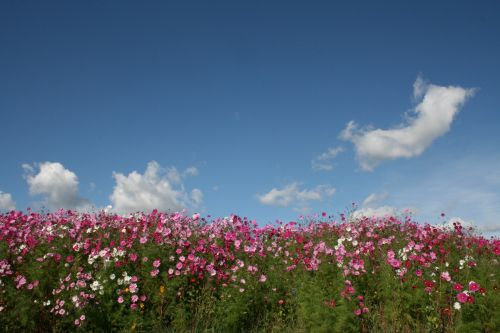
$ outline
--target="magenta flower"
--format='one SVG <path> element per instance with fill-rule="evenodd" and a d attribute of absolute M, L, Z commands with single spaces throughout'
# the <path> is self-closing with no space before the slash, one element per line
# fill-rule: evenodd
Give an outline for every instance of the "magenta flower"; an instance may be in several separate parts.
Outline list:
<path fill-rule="evenodd" d="M 458 302 L 462 303 L 466 303 L 468 299 L 468 295 L 464 292 L 462 292 L 458 294 L 457 297 Z"/>
<path fill-rule="evenodd" d="M 470 281 L 469 284 L 469 291 L 474 292 L 478 291 L 480 289 L 480 285 L 474 281 Z"/>

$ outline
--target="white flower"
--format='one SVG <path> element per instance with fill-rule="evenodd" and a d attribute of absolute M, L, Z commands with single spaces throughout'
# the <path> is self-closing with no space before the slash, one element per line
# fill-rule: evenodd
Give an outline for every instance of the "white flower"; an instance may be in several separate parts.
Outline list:
<path fill-rule="evenodd" d="M 93 282 L 90 286 L 93 291 L 97 291 L 95 290 L 99 289 L 99 283 L 97 280 Z"/>
<path fill-rule="evenodd" d="M 116 276 L 115 275 L 114 273 L 110 275 L 110 279 L 113 280 L 114 280 Z"/>
<path fill-rule="evenodd" d="M 453 309 L 460 310 L 461 308 L 461 306 L 459 302 L 455 302 L 453 306 L 455 308 Z"/>

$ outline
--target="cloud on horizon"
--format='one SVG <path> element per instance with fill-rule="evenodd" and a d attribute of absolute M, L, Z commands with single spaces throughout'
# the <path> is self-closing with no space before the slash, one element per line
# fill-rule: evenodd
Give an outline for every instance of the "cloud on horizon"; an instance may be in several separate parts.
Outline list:
<path fill-rule="evenodd" d="M 51 209 L 72 209 L 85 210 L 90 208 L 91 204 L 89 200 L 80 196 L 78 190 L 78 178 L 75 173 L 65 168 L 61 163 L 55 162 L 42 162 L 34 165 L 24 164 L 22 166 L 25 172 L 24 176 L 29 187 L 29 191 L 30 195 L 42 195 L 43 199 L 41 203 Z M 35 169 L 40 170 L 36 174 Z"/>
<path fill-rule="evenodd" d="M 154 209 L 177 211 L 186 208 L 197 208 L 203 202 L 203 192 L 195 188 L 189 193 L 184 189 L 183 178 L 187 176 L 194 176 L 198 174 L 198 170 L 193 167 L 186 169 L 183 173 L 179 173 L 176 168 L 163 169 L 156 161 L 150 161 L 143 175 L 135 170 L 127 175 L 113 171 L 113 176 L 116 184 L 110 197 L 113 211 L 120 213 L 127 213 L 139 211 L 150 211 Z"/>
<path fill-rule="evenodd" d="M 372 171 L 382 162 L 399 158 L 410 158 L 418 156 L 424 152 L 436 139 L 445 134 L 450 130 L 452 122 L 467 99 L 473 96 L 475 89 L 467 89 L 456 86 L 439 86 L 426 83 L 419 75 L 414 84 L 414 98 L 421 99 L 420 103 L 413 109 L 414 117 L 407 117 L 407 121 L 391 129 L 381 129 L 359 128 L 356 122 L 350 121 L 340 135 L 340 139 L 352 142 L 355 147 L 356 155 L 362 170 L 367 171 Z"/>
<path fill-rule="evenodd" d="M 329 185 L 319 185 L 312 189 L 300 189 L 299 184 L 300 183 L 294 182 L 281 189 L 275 188 L 264 194 L 257 195 L 259 202 L 265 205 L 280 207 L 287 207 L 293 204 L 296 210 L 304 211 L 308 211 L 307 203 L 311 201 L 321 201 L 327 197 L 331 197 L 336 193 L 336 189 Z"/>
<path fill-rule="evenodd" d="M 0 211 L 11 211 L 16 209 L 16 204 L 12 197 L 13 196 L 9 193 L 7 193 L 0 191 Z"/>

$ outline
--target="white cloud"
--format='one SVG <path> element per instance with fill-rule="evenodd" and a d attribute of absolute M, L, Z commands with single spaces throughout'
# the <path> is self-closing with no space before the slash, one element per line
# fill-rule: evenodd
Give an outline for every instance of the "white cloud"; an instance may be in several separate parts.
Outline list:
<path fill-rule="evenodd" d="M 427 84 L 419 76 L 414 85 L 414 96 L 423 100 L 414 108 L 415 117 L 408 117 L 407 121 L 392 129 L 359 129 L 355 121 L 350 121 L 340 135 L 341 140 L 350 141 L 355 145 L 357 157 L 363 170 L 371 171 L 379 164 L 384 161 L 400 158 L 410 158 L 420 155 L 431 145 L 434 140 L 448 132 L 455 117 L 466 100 L 473 95 L 475 89 L 465 89 L 461 87 L 451 86 L 447 87 Z"/>
<path fill-rule="evenodd" d="M 488 225 L 478 226 L 474 221 L 470 220 L 465 220 L 459 217 L 452 217 L 446 222 L 437 226 L 444 228 L 453 230 L 455 226 L 454 227 L 454 223 L 459 223 L 462 227 L 464 231 L 468 231 L 471 227 L 473 231 L 477 231 L 481 233 L 485 233 L 488 234 L 492 233 L 494 234 L 500 232 L 500 225 L 499 223 Z"/>
<path fill-rule="evenodd" d="M 197 176 L 199 173 L 198 169 L 195 167 L 189 167 L 182 173 L 186 176 Z"/>
<path fill-rule="evenodd" d="M 326 197 L 330 197 L 334 195 L 336 190 L 329 185 L 320 185 L 312 189 L 300 189 L 299 184 L 295 182 L 286 186 L 282 189 L 273 188 L 267 194 L 257 195 L 260 202 L 266 205 L 282 207 L 286 207 L 292 204 L 297 204 L 304 208 L 307 202 L 312 201 L 321 201 Z"/>
<path fill-rule="evenodd" d="M 113 175 L 116 183 L 113 192 L 110 196 L 114 210 L 121 213 L 128 213 L 138 211 L 150 211 L 154 209 L 163 210 L 179 210 L 200 205 L 203 199 L 203 194 L 201 190 L 197 189 L 193 189 L 190 196 L 184 189 L 182 182 L 182 178 L 175 168 L 171 168 L 167 170 L 162 169 L 156 161 L 152 161 L 148 163 L 145 173 L 141 174 L 136 171 L 131 172 L 128 176 L 121 173 L 114 172 Z"/>
<path fill-rule="evenodd" d="M 191 191 L 191 198 L 195 206 L 200 206 L 203 200 L 203 194 L 201 190 L 196 188 Z"/>
<path fill-rule="evenodd" d="M 475 227 L 474 223 L 470 221 L 466 221 L 459 217 L 451 217 L 446 223 L 442 224 L 442 226 L 450 229 L 454 229 L 454 223 L 459 223 L 462 227 L 466 229 L 472 227 L 476 228 Z"/>
<path fill-rule="evenodd" d="M 419 75 L 415 81 L 413 85 L 413 96 L 415 100 L 420 99 L 424 94 L 428 86 L 428 83 Z"/>
<path fill-rule="evenodd" d="M 380 218 L 388 216 L 393 216 L 397 215 L 398 211 L 395 207 L 390 206 L 381 204 L 386 200 L 388 196 L 388 192 L 379 192 L 377 193 L 372 193 L 367 197 L 363 200 L 362 207 L 352 213 L 352 217 L 355 219 L 362 217 L 373 217 Z"/>
<path fill-rule="evenodd" d="M 395 216 L 399 213 L 398 212 L 396 208 L 391 206 L 379 206 L 381 207 L 373 208 L 364 208 L 354 211 L 352 215 L 354 219 L 361 217 L 373 217 L 380 218 L 388 216 Z"/>
<path fill-rule="evenodd" d="M 78 178 L 75 173 L 65 168 L 61 163 L 55 162 L 43 162 L 33 166 L 26 164 L 21 165 L 25 171 L 25 178 L 29 186 L 29 193 L 32 195 L 40 195 L 44 196 L 42 203 L 51 209 L 75 209 L 82 210 L 90 208 L 90 202 L 86 199 L 81 197 L 78 192 Z M 35 167 L 39 167 L 39 172 L 35 175 Z"/>
<path fill-rule="evenodd" d="M 189 167 L 182 172 L 182 173 L 178 171 L 175 167 L 171 167 L 166 170 L 166 176 L 169 181 L 175 184 L 181 184 L 183 180 L 184 179 L 191 176 L 196 176 L 200 173 L 196 167 Z"/>
<path fill-rule="evenodd" d="M 1 191 L 0 192 L 0 211 L 8 211 L 15 210 L 16 208 L 16 204 L 12 197 L 13 196 L 9 193 L 5 193 Z"/>
<path fill-rule="evenodd" d="M 381 192 L 379 193 L 373 193 L 368 196 L 363 202 L 363 204 L 362 204 L 364 208 L 373 208 L 380 205 L 383 201 L 387 199 L 389 193 L 385 192 Z"/>
<path fill-rule="evenodd" d="M 340 153 L 344 151 L 345 150 L 341 147 L 337 147 L 333 148 L 330 148 L 325 152 L 315 157 L 311 162 L 311 163 L 313 170 L 318 171 L 330 171 L 333 169 L 333 165 L 332 160 Z"/>
<path fill-rule="evenodd" d="M 488 233 L 496 233 L 500 232 L 500 223 L 495 224 L 497 225 L 489 225 L 481 227 L 480 226 L 480 231 Z"/>

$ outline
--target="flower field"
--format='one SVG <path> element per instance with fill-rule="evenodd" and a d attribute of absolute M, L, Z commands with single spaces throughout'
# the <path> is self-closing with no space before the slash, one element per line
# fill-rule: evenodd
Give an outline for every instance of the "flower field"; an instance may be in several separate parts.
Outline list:
<path fill-rule="evenodd" d="M 136 213 L 126 217 L 106 213 L 86 214 L 63 210 L 47 214 L 12 212 L 0 215 L 0 327 L 7 332 L 45 331 L 62 332 L 70 331 L 239 332 L 500 332 L 500 294 L 498 289 L 500 269 L 500 240 L 483 238 L 457 224 L 453 230 L 415 223 L 411 217 L 364 218 L 350 219 L 341 214 L 337 219 L 323 214 L 314 219 L 259 227 L 255 221 L 235 216 L 211 219 L 174 213 Z"/>

